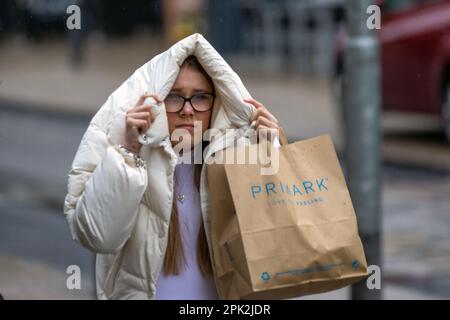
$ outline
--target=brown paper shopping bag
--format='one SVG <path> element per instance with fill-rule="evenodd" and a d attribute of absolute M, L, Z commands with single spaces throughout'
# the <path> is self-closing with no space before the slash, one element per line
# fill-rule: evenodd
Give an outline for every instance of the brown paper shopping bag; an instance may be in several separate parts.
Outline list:
<path fill-rule="evenodd" d="M 213 259 L 217 289 L 221 299 L 282 299 L 334 290 L 360 280 L 367 276 L 367 264 L 358 232 L 356 217 L 343 174 L 330 137 L 325 135 L 279 147 L 279 170 L 273 175 L 261 175 L 261 164 L 207 164 L 207 177 L 210 203 Z M 245 147 L 248 153 L 258 145 Z"/>

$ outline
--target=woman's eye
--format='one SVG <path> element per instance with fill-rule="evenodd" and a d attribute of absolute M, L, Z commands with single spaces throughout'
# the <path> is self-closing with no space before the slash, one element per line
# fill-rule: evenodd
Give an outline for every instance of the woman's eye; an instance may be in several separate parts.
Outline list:
<path fill-rule="evenodd" d="M 180 100 L 180 97 L 174 94 L 169 94 L 166 98 L 166 100 L 172 101 L 176 101 Z"/>
<path fill-rule="evenodd" d="M 200 100 L 204 100 L 208 99 L 208 95 L 204 94 L 198 94 L 197 96 L 196 94 L 194 98 Z"/>

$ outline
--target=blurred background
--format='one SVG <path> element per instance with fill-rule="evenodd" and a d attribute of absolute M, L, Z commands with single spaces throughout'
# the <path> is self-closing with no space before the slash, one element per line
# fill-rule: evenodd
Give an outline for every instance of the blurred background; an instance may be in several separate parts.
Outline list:
<path fill-rule="evenodd" d="M 7 299 L 95 299 L 94 255 L 72 240 L 62 210 L 67 185 L 67 174 L 79 143 L 90 119 L 111 93 L 139 67 L 178 40 L 195 32 L 201 32 L 223 56 L 240 76 L 253 97 L 263 102 L 278 118 L 292 142 L 326 133 L 331 134 L 342 163 L 346 164 L 345 144 L 350 139 L 352 112 L 342 103 L 352 90 L 343 90 L 348 69 L 356 70 L 366 62 L 357 59 L 344 62 L 349 33 L 346 22 L 350 5 L 343 0 L 138 0 L 127 2 L 116 0 L 5 0 L 0 3 L 0 293 Z M 370 62 L 379 73 L 379 90 L 369 88 L 379 109 L 379 131 L 369 131 L 380 137 L 379 170 L 376 177 L 380 184 L 379 211 L 380 259 L 383 299 L 450 299 L 450 0 L 387 0 L 373 2 L 381 8 L 381 29 L 374 31 L 380 54 L 380 61 Z M 78 265 L 81 270 L 81 290 L 67 290 L 66 284 L 68 265 Z M 68 30 L 66 22 L 70 15 L 66 10 L 73 3 L 81 9 L 81 30 Z M 310 297 L 304 299 L 350 299 L 350 288 Z"/>

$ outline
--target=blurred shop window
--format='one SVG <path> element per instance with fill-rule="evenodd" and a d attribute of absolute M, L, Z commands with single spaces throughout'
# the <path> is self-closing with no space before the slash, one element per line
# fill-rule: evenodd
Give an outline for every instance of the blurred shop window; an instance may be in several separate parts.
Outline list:
<path fill-rule="evenodd" d="M 23 0 L 18 2 L 23 4 L 23 7 L 27 9 L 32 14 L 44 18 L 44 17 L 50 19 L 53 17 L 57 17 L 66 14 L 66 8 L 70 5 L 77 1 L 69 0 L 41 0 L 37 1 L 33 0 Z"/>
<path fill-rule="evenodd" d="M 205 8 L 206 2 L 203 0 L 163 0 L 162 5 L 164 32 L 164 41 L 166 45 L 171 45 L 185 37 L 196 32 L 205 33 L 206 29 Z"/>

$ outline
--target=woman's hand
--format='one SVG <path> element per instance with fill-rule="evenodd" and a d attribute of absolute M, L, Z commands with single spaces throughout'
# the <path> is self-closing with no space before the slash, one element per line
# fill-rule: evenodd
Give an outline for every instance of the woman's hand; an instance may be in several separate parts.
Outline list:
<path fill-rule="evenodd" d="M 140 134 L 142 134 L 146 132 L 155 118 L 151 110 L 151 106 L 143 103 L 148 97 L 152 97 L 159 103 L 161 102 L 160 98 L 156 95 L 152 94 L 145 94 L 140 97 L 135 106 L 131 109 L 127 111 L 126 116 L 126 123 L 125 142 L 124 146 L 130 151 L 138 155 L 142 146 L 138 140 Z"/>
<path fill-rule="evenodd" d="M 267 133 L 268 137 L 277 136 L 279 137 L 281 144 L 287 144 L 287 140 L 284 134 L 284 130 L 279 126 L 279 122 L 277 118 L 267 110 L 267 108 L 261 103 L 254 99 L 244 99 L 244 103 L 245 102 L 252 104 L 256 109 L 252 114 L 250 122 L 255 121 L 257 135 L 259 138 L 261 130 L 264 130 L 264 133 Z"/>

